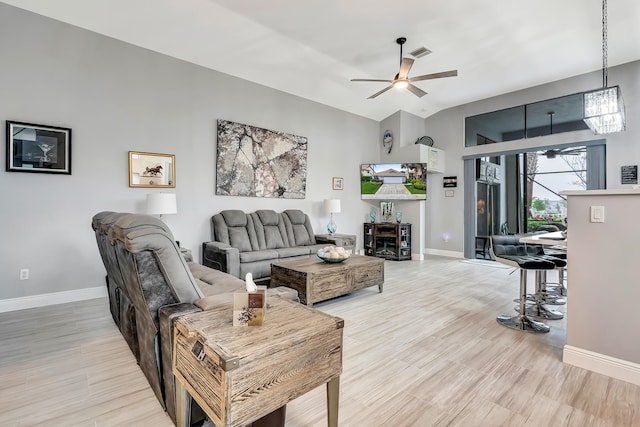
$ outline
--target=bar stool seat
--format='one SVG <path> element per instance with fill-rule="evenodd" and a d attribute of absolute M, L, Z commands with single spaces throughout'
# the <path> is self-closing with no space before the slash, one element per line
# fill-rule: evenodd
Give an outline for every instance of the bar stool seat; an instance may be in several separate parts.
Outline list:
<path fill-rule="evenodd" d="M 501 315 L 496 318 L 497 322 L 504 326 L 515 329 L 527 332 L 540 333 L 546 333 L 550 331 L 550 327 L 544 323 L 533 319 L 531 315 L 527 314 L 526 308 L 527 296 L 527 274 L 529 270 L 542 271 L 552 270 L 557 266 L 549 257 L 532 255 L 528 255 L 527 248 L 519 242 L 521 236 L 513 235 L 507 236 L 492 236 L 491 241 L 491 248 L 492 254 L 496 261 L 506 265 L 511 266 L 520 270 L 520 281 L 518 313 L 514 316 L 506 315 Z"/>

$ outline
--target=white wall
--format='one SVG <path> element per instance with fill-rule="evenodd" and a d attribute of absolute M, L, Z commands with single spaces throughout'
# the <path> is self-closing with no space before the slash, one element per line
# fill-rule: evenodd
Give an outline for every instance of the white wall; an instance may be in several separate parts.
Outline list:
<path fill-rule="evenodd" d="M 176 189 L 179 214 L 163 217 L 182 246 L 192 249 L 195 257 L 200 258 L 200 243 L 210 239 L 210 216 L 224 209 L 302 209 L 311 216 L 316 232 L 324 232 L 329 217 L 321 208 L 324 198 L 341 198 L 343 212 L 334 216 L 340 232 L 357 233 L 362 247 L 362 223 L 368 218 L 369 206 L 360 200 L 358 164 L 378 160 L 379 123 L 143 49 L 0 3 L 0 55 L 3 59 L 0 69 L 0 120 L 12 120 L 72 128 L 72 176 L 0 171 L 2 242 L 0 249 L 0 300 L 56 292 L 104 286 L 104 272 L 90 224 L 92 215 L 103 210 L 143 212 L 146 194 L 154 190 L 128 187 L 128 150 L 176 154 Z M 307 195 L 305 200 L 251 198 L 215 196 L 216 119 L 231 120 L 308 137 Z M 331 190 L 331 176 L 344 177 L 344 191 Z M 19 281 L 19 271 L 22 267 L 30 269 L 30 280 Z"/>
<path fill-rule="evenodd" d="M 640 211 L 640 190 L 613 190 L 573 192 L 568 197 L 568 208 L 569 226 L 567 238 L 568 272 L 567 286 L 570 297 L 567 302 L 566 344 L 563 358 L 565 362 L 640 385 L 640 312 L 637 307 L 640 296 L 637 242 L 640 238 L 640 228 L 637 224 L 637 218 Z M 590 221 L 590 206 L 602 206 L 604 210 L 604 223 L 594 223 Z"/>
<path fill-rule="evenodd" d="M 213 213 L 232 208 L 247 210 L 301 208 L 311 215 L 316 232 L 324 232 L 329 215 L 320 208 L 324 198 L 341 198 L 343 212 L 334 216 L 340 232 L 358 234 L 358 246 L 362 247 L 362 222 L 368 221 L 369 204 L 359 199 L 359 164 L 383 160 L 381 138 L 386 122 L 379 123 L 165 56 L 18 9 L 0 3 L 0 53 L 4 61 L 0 69 L 0 120 L 13 120 L 73 128 L 73 174 L 69 176 L 0 171 L 0 222 L 5 227 L 0 251 L 0 300 L 54 292 L 102 286 L 104 273 L 90 226 L 91 215 L 103 210 L 143 212 L 147 189 L 128 188 L 128 150 L 176 154 L 178 214 L 164 217 L 179 241 L 199 258 L 201 242 L 210 238 L 209 218 Z M 308 137 L 307 197 L 303 200 L 264 199 L 214 196 L 216 119 L 227 119 Z M 424 245 L 437 253 L 463 253 L 463 156 L 485 151 L 487 146 L 464 148 L 464 117 L 596 88 L 601 84 L 600 72 L 595 72 L 445 110 L 424 120 L 424 133 L 435 140 L 434 146 L 446 150 L 445 174 L 459 177 L 454 197 L 445 198 L 439 173 L 428 176 L 429 198 L 421 212 L 408 212 L 404 219 L 413 223 L 424 217 Z M 640 61 L 609 69 L 609 83 L 621 85 L 627 107 L 628 131 L 607 136 L 607 187 L 620 188 L 620 166 L 640 163 L 638 113 Z M 530 147 L 566 142 L 568 138 L 594 139 L 588 131 L 500 144 L 500 149 Z M 410 117 L 405 121 L 406 137 L 396 141 L 392 152 L 415 141 L 422 126 Z M 344 177 L 345 190 L 331 191 L 331 176 Z M 31 279 L 18 281 L 20 268 L 30 268 Z M 400 112 L 390 118 L 395 123 L 406 117 Z M 441 239 L 444 232 L 451 234 L 448 242 Z"/>
<path fill-rule="evenodd" d="M 431 192 L 432 197 L 429 202 L 433 205 L 429 215 L 429 223 L 430 231 L 427 236 L 426 246 L 436 250 L 463 251 L 463 213 L 465 208 L 463 200 L 464 185 L 462 156 L 487 153 L 491 150 L 498 151 L 528 148 L 573 142 L 600 139 L 604 136 L 595 136 L 591 131 L 581 131 L 473 147 L 464 147 L 464 121 L 466 117 L 598 88 L 602 83 L 600 71 L 586 74 L 452 108 L 438 113 L 426 119 L 426 134 L 434 139 L 436 147 L 446 150 L 445 176 L 458 176 L 458 185 L 453 198 L 445 198 L 443 193 L 437 195 Z M 609 68 L 609 85 L 620 85 L 626 105 L 627 127 L 625 132 L 606 135 L 607 179 L 607 188 L 611 189 L 624 187 L 620 181 L 620 167 L 624 165 L 636 165 L 640 163 L 640 123 L 637 119 L 640 114 L 640 78 L 640 60 Z M 451 241 L 446 242 L 441 239 L 441 232 L 451 230 Z"/>

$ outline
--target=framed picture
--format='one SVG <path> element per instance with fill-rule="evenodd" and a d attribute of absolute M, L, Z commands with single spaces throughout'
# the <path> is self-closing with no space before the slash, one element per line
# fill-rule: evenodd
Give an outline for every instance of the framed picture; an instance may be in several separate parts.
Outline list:
<path fill-rule="evenodd" d="M 443 179 L 443 187 L 446 188 L 453 188 L 457 187 L 457 176 L 445 176 Z"/>
<path fill-rule="evenodd" d="M 71 174 L 71 129 L 67 128 L 10 121 L 6 121 L 6 142 L 7 146 L 6 171 Z"/>
<path fill-rule="evenodd" d="M 175 188 L 175 155 L 143 152 L 129 151 L 129 187 L 157 188 Z"/>
<path fill-rule="evenodd" d="M 332 189 L 335 190 L 343 190 L 344 188 L 343 178 L 341 177 L 333 177 L 332 180 Z"/>

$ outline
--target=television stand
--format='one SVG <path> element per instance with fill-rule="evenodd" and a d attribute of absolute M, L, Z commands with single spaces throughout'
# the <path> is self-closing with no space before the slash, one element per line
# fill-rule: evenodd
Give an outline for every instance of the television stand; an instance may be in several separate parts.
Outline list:
<path fill-rule="evenodd" d="M 378 257 L 390 260 L 411 260 L 411 223 L 402 223 L 382 222 L 380 223 L 364 223 L 364 247 L 365 255 Z"/>

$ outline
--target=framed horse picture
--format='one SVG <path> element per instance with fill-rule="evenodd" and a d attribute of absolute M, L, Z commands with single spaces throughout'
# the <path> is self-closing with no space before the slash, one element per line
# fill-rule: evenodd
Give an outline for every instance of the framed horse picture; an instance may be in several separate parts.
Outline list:
<path fill-rule="evenodd" d="M 175 156 L 171 154 L 165 154 L 129 151 L 129 187 L 156 188 L 175 188 Z"/>

